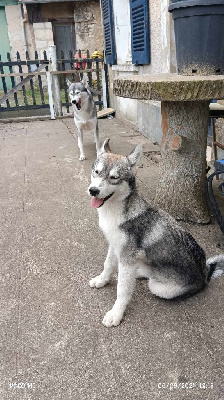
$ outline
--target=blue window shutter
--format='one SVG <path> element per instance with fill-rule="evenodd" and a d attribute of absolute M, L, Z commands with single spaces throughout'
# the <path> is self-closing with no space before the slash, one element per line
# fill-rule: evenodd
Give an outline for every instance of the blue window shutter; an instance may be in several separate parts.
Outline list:
<path fill-rule="evenodd" d="M 149 64 L 150 60 L 149 22 L 149 0 L 130 0 L 130 8 L 131 30 L 131 34 L 132 56 L 132 64 Z"/>
<path fill-rule="evenodd" d="M 114 28 L 113 7 L 112 0 L 103 0 L 101 1 L 102 7 L 103 22 L 104 30 L 105 48 L 105 52 L 106 64 L 110 64 L 111 65 L 116 64 L 116 52 L 115 43 Z"/>

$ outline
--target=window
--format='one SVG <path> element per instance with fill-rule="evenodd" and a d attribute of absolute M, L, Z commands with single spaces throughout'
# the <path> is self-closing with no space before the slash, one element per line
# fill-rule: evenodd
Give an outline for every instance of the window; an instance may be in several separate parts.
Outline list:
<path fill-rule="evenodd" d="M 149 64 L 150 60 L 150 51 L 149 28 L 149 0 L 130 0 L 130 8 L 131 30 L 131 35 L 132 57 L 132 63 L 140 65 L 143 64 Z"/>

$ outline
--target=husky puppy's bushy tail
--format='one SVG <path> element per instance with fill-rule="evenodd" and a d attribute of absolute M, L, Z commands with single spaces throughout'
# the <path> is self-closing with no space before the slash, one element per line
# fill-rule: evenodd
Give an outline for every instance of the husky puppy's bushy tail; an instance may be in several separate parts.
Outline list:
<path fill-rule="evenodd" d="M 210 280 L 215 278 L 218 277 L 224 273 L 224 254 L 220 254 L 222 255 L 217 255 L 210 258 L 206 261 L 206 264 L 208 271 L 207 281 L 209 282 Z"/>

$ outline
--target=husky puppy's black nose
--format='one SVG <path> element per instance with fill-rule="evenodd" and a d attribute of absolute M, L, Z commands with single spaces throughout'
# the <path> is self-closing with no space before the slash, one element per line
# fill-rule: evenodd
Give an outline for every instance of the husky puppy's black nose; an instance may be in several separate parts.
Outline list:
<path fill-rule="evenodd" d="M 91 195 L 95 197 L 100 193 L 99 189 L 98 189 L 94 187 L 93 187 L 89 189 L 90 195 Z"/>
<path fill-rule="evenodd" d="M 72 104 L 76 104 L 76 100 L 72 100 Z"/>

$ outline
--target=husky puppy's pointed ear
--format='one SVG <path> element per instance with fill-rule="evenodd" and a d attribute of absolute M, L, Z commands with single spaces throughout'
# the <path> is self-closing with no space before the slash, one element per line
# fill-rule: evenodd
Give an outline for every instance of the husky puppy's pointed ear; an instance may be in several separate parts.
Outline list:
<path fill-rule="evenodd" d="M 112 152 L 110 148 L 109 143 L 110 139 L 108 137 L 104 142 L 100 150 L 99 155 L 103 154 L 104 153 L 110 153 Z"/>
<path fill-rule="evenodd" d="M 129 156 L 127 156 L 128 159 L 130 163 L 131 167 L 133 167 L 138 164 L 139 161 L 141 157 L 142 153 L 142 144 L 138 144 L 134 149 Z"/>
<path fill-rule="evenodd" d="M 87 90 L 88 87 L 88 83 L 87 80 L 85 76 L 83 76 L 83 78 L 81 82 Z"/>
<path fill-rule="evenodd" d="M 71 82 L 67 79 L 66 78 L 66 83 L 68 87 L 73 83 Z"/>

